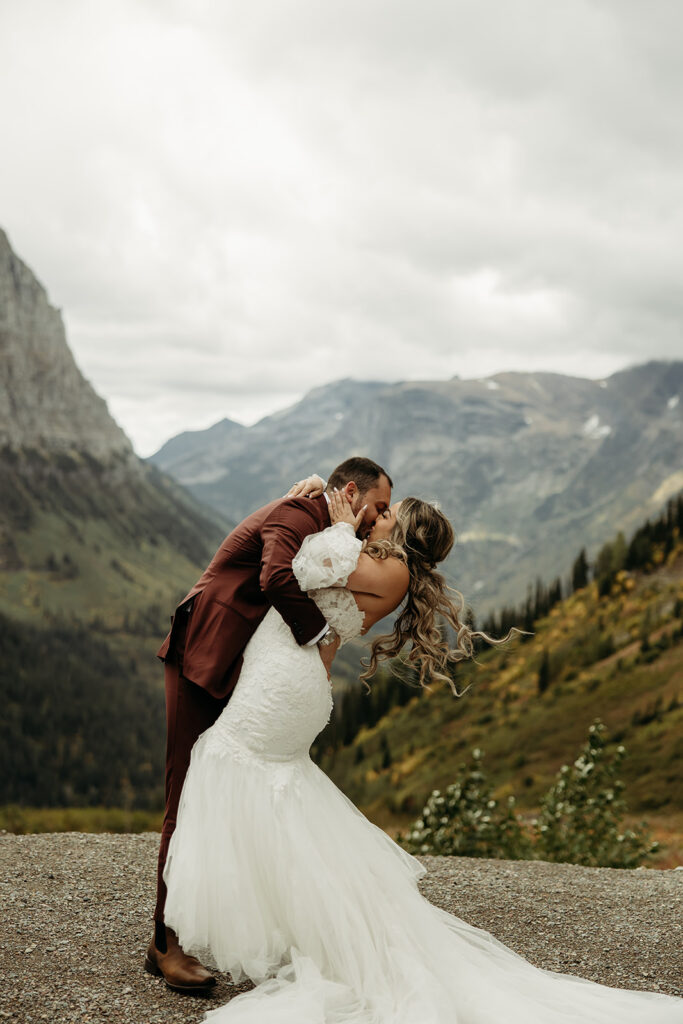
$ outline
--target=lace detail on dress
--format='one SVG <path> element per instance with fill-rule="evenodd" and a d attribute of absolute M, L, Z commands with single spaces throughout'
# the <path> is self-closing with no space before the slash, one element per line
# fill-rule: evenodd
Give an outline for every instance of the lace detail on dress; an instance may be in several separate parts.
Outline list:
<path fill-rule="evenodd" d="M 298 646 L 291 631 L 275 608 L 271 608 L 245 649 L 240 677 L 228 704 L 214 725 L 203 737 L 207 753 L 231 758 L 245 764 L 258 761 L 266 770 L 277 789 L 288 786 L 297 778 L 296 762 L 307 757 L 310 745 L 329 720 L 332 708 L 331 690 L 317 646 Z M 338 583 L 346 579 L 356 566 L 361 546 L 348 524 L 338 524 L 305 539 L 301 550 L 304 558 L 297 556 L 299 585 L 327 579 Z M 309 594 L 343 642 L 360 635 L 365 619 L 350 591 L 338 585 L 309 590 Z"/>
<path fill-rule="evenodd" d="M 338 523 L 317 533 L 307 536 L 292 563 L 293 571 L 302 590 L 307 591 L 318 606 L 328 622 L 340 636 L 342 644 L 360 634 L 364 624 L 364 613 L 360 611 L 350 591 L 344 589 L 350 574 L 355 570 L 363 543 L 356 537 L 352 527 L 346 523 Z"/>
<path fill-rule="evenodd" d="M 319 590 L 309 591 L 309 596 L 313 599 L 328 622 L 335 629 L 341 640 L 341 644 L 356 637 L 361 633 L 364 622 L 364 613 L 359 609 L 351 592 L 343 587 L 332 587 Z"/>
<path fill-rule="evenodd" d="M 253 750 L 228 721 L 223 721 L 220 726 L 209 730 L 199 741 L 204 743 L 206 753 L 221 759 L 227 758 L 253 772 L 260 772 L 276 797 L 287 791 L 300 792 L 302 767 L 307 754 L 292 755 L 288 753 L 280 754 L 272 754 L 261 749 Z"/>
<path fill-rule="evenodd" d="M 311 743 L 329 720 L 332 704 L 330 685 L 317 646 L 298 646 L 289 628 L 276 610 L 271 608 L 246 648 L 241 673 L 234 691 L 225 709 L 210 731 L 219 746 L 224 743 L 236 750 L 238 758 L 245 749 L 267 763 L 275 764 L 308 754 Z"/>
<path fill-rule="evenodd" d="M 349 576 L 356 567 L 363 543 L 356 537 L 350 524 L 338 523 L 317 533 L 308 535 L 304 540 L 299 551 L 293 560 L 292 567 L 300 587 L 305 591 L 317 590 L 321 588 L 346 585 Z"/>

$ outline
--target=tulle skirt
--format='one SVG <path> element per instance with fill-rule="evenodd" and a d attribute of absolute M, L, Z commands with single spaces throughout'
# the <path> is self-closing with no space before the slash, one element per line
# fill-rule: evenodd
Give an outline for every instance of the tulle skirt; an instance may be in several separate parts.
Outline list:
<path fill-rule="evenodd" d="M 236 739 L 219 745 L 209 729 L 195 744 L 165 873 L 168 890 L 165 921 L 177 931 L 183 947 L 230 973 L 236 983 L 247 976 L 258 986 L 208 1014 L 212 1024 L 683 1024 L 683 1000 L 660 994 L 620 990 L 535 967 L 487 933 L 431 905 L 416 888 L 424 867 L 368 821 L 306 755 L 281 760 L 255 755 Z"/>

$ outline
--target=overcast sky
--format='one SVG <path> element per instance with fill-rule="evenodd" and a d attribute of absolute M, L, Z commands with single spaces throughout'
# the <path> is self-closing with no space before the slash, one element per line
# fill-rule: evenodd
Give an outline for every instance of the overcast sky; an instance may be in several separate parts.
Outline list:
<path fill-rule="evenodd" d="M 596 378 L 646 358 L 681 358 L 683 228 L 683 5 L 674 0 L 249 0 L 9 0 L 0 6 L 0 224 L 64 313 L 70 344 L 81 367 L 144 456 L 180 430 L 207 426 L 225 415 L 247 423 L 290 403 L 313 386 L 344 376 L 378 379 L 477 377 L 508 369 L 546 369 Z"/>

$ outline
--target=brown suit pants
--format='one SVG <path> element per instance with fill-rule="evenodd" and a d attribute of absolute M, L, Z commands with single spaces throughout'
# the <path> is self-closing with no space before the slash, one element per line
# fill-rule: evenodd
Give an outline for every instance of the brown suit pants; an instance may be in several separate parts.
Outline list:
<path fill-rule="evenodd" d="M 211 696 L 207 691 L 184 678 L 182 674 L 182 659 L 184 648 L 185 623 L 178 634 L 173 654 L 168 657 L 165 663 L 165 676 L 167 735 L 165 788 L 166 802 L 158 861 L 157 882 L 157 899 L 154 914 L 154 921 L 163 922 L 166 896 L 166 888 L 163 877 L 170 839 L 175 829 L 181 792 L 190 761 L 191 750 L 200 734 L 213 725 L 225 706 L 228 698 L 217 699 Z"/>

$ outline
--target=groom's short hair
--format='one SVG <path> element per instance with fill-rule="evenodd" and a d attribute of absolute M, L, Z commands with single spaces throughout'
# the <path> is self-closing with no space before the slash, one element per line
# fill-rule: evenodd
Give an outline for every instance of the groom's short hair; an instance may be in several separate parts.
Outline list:
<path fill-rule="evenodd" d="M 393 489 L 393 483 L 387 472 L 379 465 L 370 459 L 363 457 L 351 457 L 343 462 L 333 470 L 328 479 L 328 489 L 337 488 L 341 489 L 348 483 L 352 481 L 356 483 L 360 493 L 364 494 L 378 484 L 379 480 L 383 475 Z"/>

